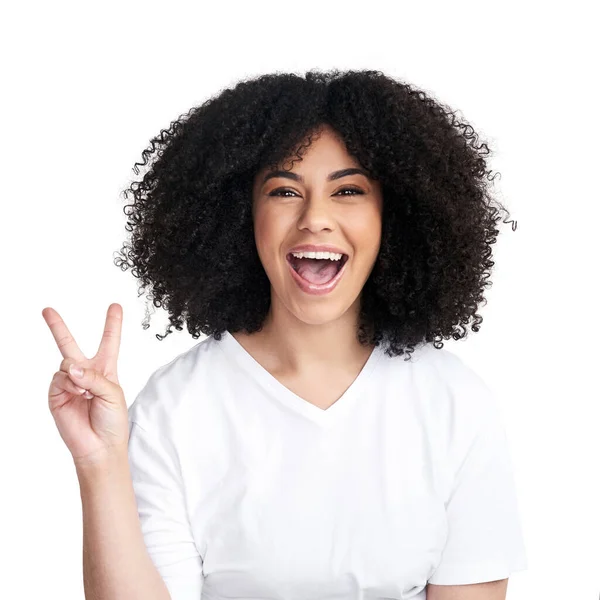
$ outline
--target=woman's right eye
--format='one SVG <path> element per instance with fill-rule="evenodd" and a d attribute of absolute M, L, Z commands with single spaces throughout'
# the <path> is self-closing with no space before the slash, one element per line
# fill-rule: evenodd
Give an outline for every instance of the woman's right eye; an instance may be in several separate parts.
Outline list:
<path fill-rule="evenodd" d="M 293 190 L 292 190 L 285 188 L 280 188 L 278 189 L 277 189 L 268 194 L 270 196 L 280 196 L 285 192 L 289 192 L 293 193 Z"/>

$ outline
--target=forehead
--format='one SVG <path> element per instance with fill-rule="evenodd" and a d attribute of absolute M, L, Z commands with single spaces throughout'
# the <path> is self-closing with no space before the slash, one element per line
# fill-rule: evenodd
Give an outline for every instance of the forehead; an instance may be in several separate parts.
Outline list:
<path fill-rule="evenodd" d="M 261 172 L 258 178 L 258 182 L 260 185 L 264 184 L 271 179 L 279 177 L 302 183 L 306 183 L 306 178 L 302 173 L 289 170 L 275 169 L 271 170 Z M 347 176 L 356 175 L 361 175 L 367 178 L 370 178 L 368 172 L 360 167 L 347 167 L 335 170 L 326 174 L 326 181 L 331 182 Z"/>
<path fill-rule="evenodd" d="M 355 173 L 347 174 L 362 174 L 368 177 L 366 170 L 361 170 L 361 166 L 356 159 L 349 154 L 341 137 L 329 126 L 326 126 L 311 134 L 309 141 L 308 136 L 299 147 L 302 146 L 302 154 L 300 158 L 293 150 L 290 155 L 275 166 L 264 166 L 256 174 L 255 181 L 260 184 L 264 183 L 265 177 L 273 173 L 284 177 L 289 174 L 288 178 L 302 182 L 304 175 L 309 173 L 321 178 L 335 179 L 336 177 L 330 178 L 331 173 L 338 170 L 352 168 L 356 169 Z"/>

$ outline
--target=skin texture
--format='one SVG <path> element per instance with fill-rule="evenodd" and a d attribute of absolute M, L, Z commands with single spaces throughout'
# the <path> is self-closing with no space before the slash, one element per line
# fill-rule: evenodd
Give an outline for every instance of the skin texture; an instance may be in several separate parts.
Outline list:
<path fill-rule="evenodd" d="M 361 174 L 354 174 L 327 182 L 328 173 L 342 169 L 361 166 L 347 152 L 343 143 L 331 128 L 326 127 L 313 142 L 302 161 L 297 163 L 291 171 L 304 178 L 303 183 L 284 177 L 269 178 L 264 184 L 262 180 L 269 169 L 262 169 L 255 177 L 253 188 L 253 215 L 255 238 L 258 254 L 269 279 L 271 300 L 263 331 L 249 335 L 238 332 L 234 336 L 267 370 L 294 388 L 296 392 L 324 408 L 330 405 L 355 379 L 373 349 L 372 345 L 362 346 L 356 336 L 361 291 L 372 269 L 380 247 L 382 218 L 382 195 L 379 183 Z M 349 256 L 344 275 L 334 290 L 325 296 L 313 296 L 302 291 L 292 278 L 286 259 L 288 249 L 302 243 L 331 243 L 344 250 Z M 325 376 L 328 382 L 326 394 L 317 392 L 323 385 L 312 386 L 311 382 L 322 381 Z"/>
<path fill-rule="evenodd" d="M 500 580 L 476 584 L 444 586 L 428 584 L 426 588 L 426 596 L 427 600 L 505 600 L 507 591 L 508 582 L 508 578 Z"/>

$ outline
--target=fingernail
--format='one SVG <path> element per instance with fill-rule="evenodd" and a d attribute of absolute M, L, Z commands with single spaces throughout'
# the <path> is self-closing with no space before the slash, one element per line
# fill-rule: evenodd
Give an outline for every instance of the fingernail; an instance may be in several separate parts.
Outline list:
<path fill-rule="evenodd" d="M 74 376 L 77 377 L 82 377 L 83 375 L 83 370 L 73 364 L 71 364 L 69 368 L 70 373 Z"/>

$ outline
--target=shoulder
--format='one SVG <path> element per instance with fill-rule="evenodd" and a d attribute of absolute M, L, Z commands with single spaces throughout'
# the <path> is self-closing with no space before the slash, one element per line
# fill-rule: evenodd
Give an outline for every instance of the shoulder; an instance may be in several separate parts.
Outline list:
<path fill-rule="evenodd" d="M 469 469 L 476 470 L 485 464 L 497 464 L 504 459 L 505 446 L 503 413 L 493 388 L 463 359 L 457 354 L 444 348 L 440 349 L 431 346 L 423 351 L 411 371 L 411 387 L 423 426 L 422 430 L 431 450 L 432 459 L 439 468 L 442 495 L 447 498 L 462 467 L 464 475 Z M 465 466 L 466 457 L 470 457 L 470 462 Z"/>
<path fill-rule="evenodd" d="M 407 383 L 412 402 L 421 419 L 426 425 L 424 429 L 433 444 L 439 447 L 443 455 L 451 454 L 459 457 L 463 456 L 476 438 L 485 432 L 502 426 L 501 408 L 493 388 L 463 359 L 457 354 L 445 348 L 439 349 L 430 344 L 419 348 L 409 362 L 395 356 L 391 361 L 398 360 L 397 364 L 390 363 L 393 372 L 402 375 Z"/>
<path fill-rule="evenodd" d="M 413 358 L 408 362 L 415 365 L 416 369 L 424 374 L 435 377 L 436 380 L 443 381 L 453 386 L 472 388 L 478 388 L 487 387 L 484 381 L 468 363 L 453 351 L 446 348 L 436 348 L 431 344 L 427 344 L 418 348 L 413 354 Z"/>
<path fill-rule="evenodd" d="M 191 392 L 197 390 L 205 381 L 204 372 L 212 367 L 208 363 L 212 357 L 219 358 L 219 354 L 214 351 L 216 341 L 213 337 L 209 336 L 175 357 L 167 363 L 160 366 L 151 372 L 146 382 L 136 396 L 132 404 L 128 407 L 129 421 L 138 423 L 143 429 L 158 431 L 165 429 L 180 411 L 185 404 Z"/>
<path fill-rule="evenodd" d="M 475 423 L 479 422 L 493 416 L 498 409 L 498 400 L 492 387 L 467 362 L 454 352 L 445 348 L 438 349 L 429 344 L 421 349 L 415 365 L 414 376 L 419 385 L 430 389 L 438 411 L 450 411 L 449 416 L 464 415 Z"/>

